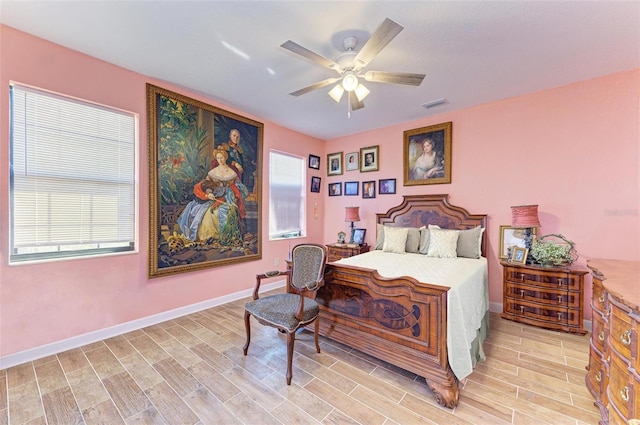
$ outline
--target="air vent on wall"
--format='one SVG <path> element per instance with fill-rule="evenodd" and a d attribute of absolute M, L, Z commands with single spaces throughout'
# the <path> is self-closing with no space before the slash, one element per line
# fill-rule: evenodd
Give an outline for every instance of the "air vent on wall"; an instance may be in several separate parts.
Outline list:
<path fill-rule="evenodd" d="M 447 104 L 449 103 L 447 99 L 445 98 L 441 98 L 439 99 L 438 99 L 422 104 L 423 107 L 427 109 L 435 107 L 443 104 Z"/>

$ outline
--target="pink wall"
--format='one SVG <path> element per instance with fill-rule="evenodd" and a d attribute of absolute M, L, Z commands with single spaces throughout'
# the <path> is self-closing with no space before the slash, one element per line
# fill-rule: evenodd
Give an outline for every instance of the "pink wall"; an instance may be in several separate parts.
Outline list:
<path fill-rule="evenodd" d="M 624 73 L 330 141 L 324 143 L 220 104 L 0 25 L 0 128 L 8 129 L 8 82 L 13 80 L 136 112 L 140 115 L 140 224 L 139 253 L 98 259 L 73 260 L 32 265 L 8 266 L 8 131 L 0 134 L 0 249 L 0 357 L 253 287 L 255 272 L 274 268 L 274 258 L 286 258 L 289 242 L 268 242 L 266 208 L 263 218 L 263 260 L 150 280 L 147 276 L 148 225 L 145 82 L 149 82 L 264 122 L 265 177 L 269 149 L 284 150 L 304 156 L 312 153 L 323 156 L 334 151 L 353 152 L 364 146 L 380 145 L 380 172 L 346 172 L 344 176 L 327 178 L 323 169 L 312 174 L 324 177 L 321 194 L 312 194 L 307 202 L 309 241 L 333 242 L 339 230 L 347 230 L 343 206 L 360 205 L 362 221 L 357 225 L 368 229 L 367 241 L 373 243 L 375 231 L 375 214 L 399 203 L 402 194 L 449 193 L 451 202 L 465 207 L 473 213 L 489 213 L 489 246 L 491 301 L 502 302 L 501 272 L 497 257 L 499 225 L 510 223 L 510 205 L 538 202 L 542 225 L 541 234 L 560 232 L 575 241 L 582 258 L 600 257 L 640 259 L 638 119 L 639 115 L 640 71 Z M 402 131 L 447 121 L 453 121 L 453 163 L 452 184 L 445 185 L 402 187 Z M 326 197 L 327 182 L 376 180 L 380 178 L 398 178 L 398 195 L 378 195 L 373 201 L 352 197 Z M 268 204 L 268 186 L 263 178 L 263 203 Z M 314 203 L 318 204 L 319 217 L 314 216 Z"/>
<path fill-rule="evenodd" d="M 323 142 L 237 111 L 213 101 L 50 43 L 4 26 L 0 26 L 1 55 L 0 60 L 0 128 L 4 129 L 0 136 L 0 253 L 0 356 L 7 355 L 162 312 L 254 287 L 256 272 L 274 269 L 275 258 L 286 259 L 289 242 L 268 242 L 268 219 L 265 212 L 262 229 L 263 260 L 148 280 L 147 276 L 148 240 L 148 193 L 146 99 L 145 84 L 149 82 L 240 114 L 264 123 L 264 176 L 268 176 L 267 158 L 270 149 L 280 149 L 306 157 L 309 153 L 322 154 Z M 10 79 L 16 81 L 138 113 L 140 118 L 139 253 L 95 259 L 72 260 L 29 265 L 8 266 L 8 162 L 8 88 Z M 317 202 L 320 211 L 324 209 L 323 197 L 313 195 L 308 202 L 308 240 L 322 240 L 322 227 L 313 215 L 313 203 Z M 268 204 L 268 184 L 263 178 L 263 206 Z"/>
<path fill-rule="evenodd" d="M 370 244 L 375 242 L 375 213 L 384 211 L 400 202 L 402 195 L 448 193 L 453 204 L 465 207 L 472 213 L 488 213 L 490 296 L 492 302 L 502 303 L 502 272 L 498 258 L 500 225 L 510 225 L 512 205 L 539 204 L 541 226 L 537 234 L 561 233 L 576 243 L 581 263 L 595 257 L 640 260 L 640 153 L 639 149 L 640 91 L 640 70 L 635 70 L 497 102 L 329 141 L 326 152 L 353 152 L 364 146 L 380 145 L 380 171 L 371 173 L 348 172 L 342 176 L 329 178 L 327 182 L 397 178 L 398 195 L 378 195 L 374 200 L 346 197 L 331 197 L 326 199 L 324 240 L 335 240 L 338 231 L 347 229 L 347 224 L 335 225 L 343 220 L 343 205 L 359 205 L 363 221 L 357 225 L 368 229 L 366 239 Z M 452 120 L 452 184 L 403 187 L 403 131 Z M 591 317 L 589 303 L 591 279 L 587 279 L 585 299 L 586 319 Z"/>

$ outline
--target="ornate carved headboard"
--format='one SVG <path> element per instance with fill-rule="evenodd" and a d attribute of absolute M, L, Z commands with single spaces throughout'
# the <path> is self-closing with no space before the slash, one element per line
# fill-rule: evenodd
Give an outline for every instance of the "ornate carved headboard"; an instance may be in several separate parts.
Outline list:
<path fill-rule="evenodd" d="M 422 227 L 430 224 L 437 225 L 445 229 L 455 229 L 464 230 L 480 226 L 486 229 L 483 233 L 481 246 L 482 256 L 486 256 L 487 235 L 486 226 L 487 214 L 470 214 L 466 209 L 449 204 L 447 194 L 438 194 L 436 195 L 416 195 L 404 196 L 401 204 L 390 209 L 385 213 L 376 214 L 378 224 L 397 227 Z"/>

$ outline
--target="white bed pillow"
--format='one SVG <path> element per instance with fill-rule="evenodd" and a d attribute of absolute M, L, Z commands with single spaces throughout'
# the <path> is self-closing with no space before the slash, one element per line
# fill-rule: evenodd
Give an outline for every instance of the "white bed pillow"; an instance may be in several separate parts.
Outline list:
<path fill-rule="evenodd" d="M 460 257 L 478 259 L 482 254 L 482 236 L 485 230 L 485 229 L 480 226 L 476 226 L 475 228 L 465 230 L 443 229 L 436 225 L 429 225 L 429 229 L 440 229 L 445 231 L 458 233 L 458 238 L 456 250 L 457 256 Z"/>
<path fill-rule="evenodd" d="M 449 258 L 457 258 L 457 253 L 458 231 L 441 229 L 429 226 L 429 242 L 427 254 L 428 257 Z"/>
<path fill-rule="evenodd" d="M 407 237 L 409 228 L 401 228 L 386 226 L 384 226 L 384 235 L 383 252 L 387 252 L 404 254 L 405 252 Z"/>
<path fill-rule="evenodd" d="M 420 229 L 416 228 L 407 227 L 408 230 L 405 248 L 405 252 L 414 253 L 418 253 L 421 239 L 421 234 Z M 377 235 L 376 244 L 374 249 L 378 250 L 382 250 L 384 245 L 384 229 L 388 227 L 391 228 L 396 228 L 398 227 L 386 226 L 379 224 L 376 225 L 377 231 Z"/>

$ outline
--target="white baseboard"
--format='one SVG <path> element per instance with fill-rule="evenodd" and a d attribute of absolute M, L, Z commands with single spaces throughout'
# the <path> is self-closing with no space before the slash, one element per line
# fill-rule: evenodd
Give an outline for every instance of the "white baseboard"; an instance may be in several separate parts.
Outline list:
<path fill-rule="evenodd" d="M 490 302 L 489 309 L 491 312 L 498 313 L 502 313 L 503 311 L 503 304 L 498 302 Z M 592 321 L 590 320 L 583 320 L 583 327 L 589 332 L 593 331 L 592 330 Z"/>
<path fill-rule="evenodd" d="M 200 311 L 244 298 L 252 295 L 254 289 L 250 288 L 242 291 L 171 310 L 150 316 L 73 337 L 5 356 L 0 358 L 0 370 L 52 355 L 139 329 Z M 261 292 L 276 289 L 284 286 L 286 282 L 284 280 L 261 285 Z"/>

